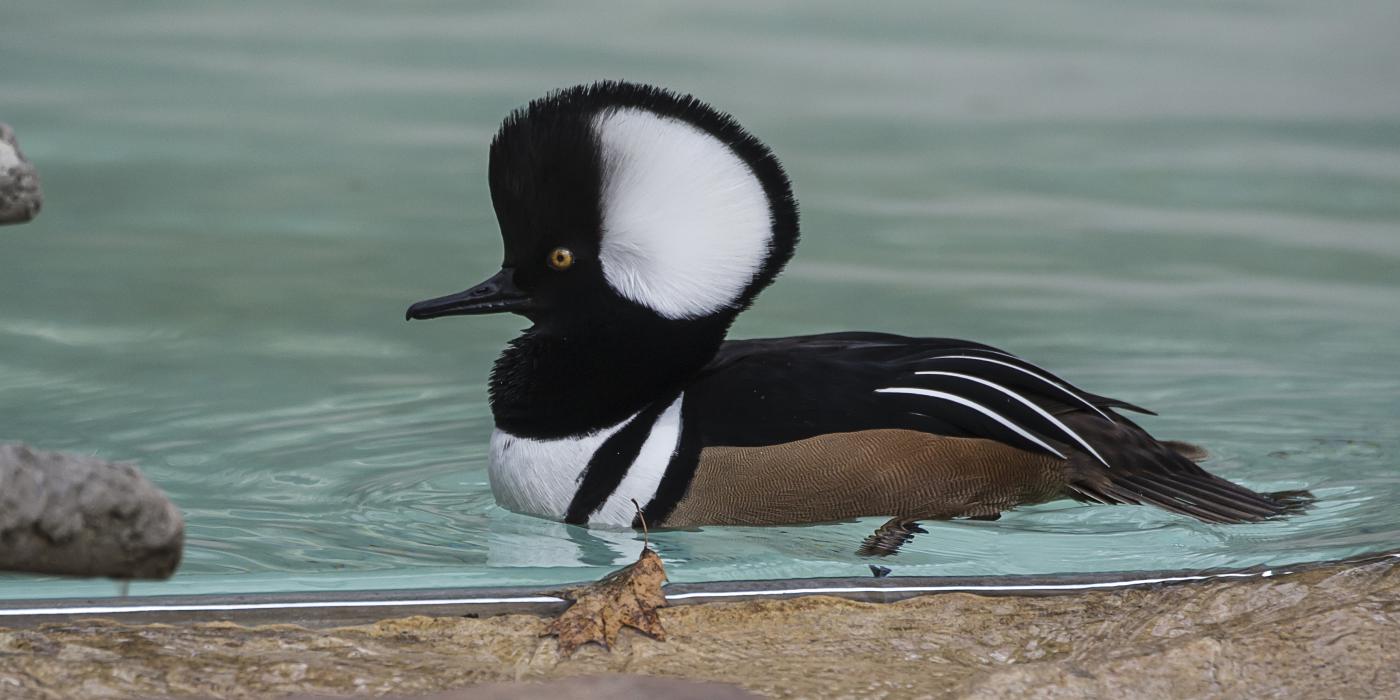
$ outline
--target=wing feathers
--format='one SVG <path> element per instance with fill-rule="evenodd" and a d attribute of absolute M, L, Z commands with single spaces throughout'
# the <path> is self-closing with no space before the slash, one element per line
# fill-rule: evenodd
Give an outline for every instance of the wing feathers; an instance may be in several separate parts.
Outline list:
<path fill-rule="evenodd" d="M 876 393 L 905 394 L 922 396 L 942 401 L 964 409 L 970 410 L 993 421 L 1022 439 L 1038 447 L 1039 449 L 1063 459 L 1067 458 L 1065 454 L 1053 447 L 1030 431 L 1022 427 L 1012 420 L 981 404 L 964 397 L 946 392 L 914 387 L 889 387 L 876 390 Z"/>
<path fill-rule="evenodd" d="M 1119 410 L 1152 413 L 1133 404 L 1087 392 L 1036 365 L 994 348 L 952 338 L 907 338 L 868 332 L 731 342 L 710 369 L 715 409 L 706 437 L 722 445 L 754 447 L 836 433 L 885 429 L 917 431 L 949 438 L 978 438 L 1060 462 L 1068 471 L 1064 494 L 1099 503 L 1150 504 L 1209 522 L 1254 522 L 1305 508 L 1311 497 L 1260 494 L 1210 474 L 1190 461 L 1203 458 L 1200 450 L 1184 444 L 1159 442 Z M 783 417 L 777 426 L 758 432 L 751 427 L 776 411 Z M 747 401 L 736 407 L 735 396 Z"/>
<path fill-rule="evenodd" d="M 965 368 L 970 371 L 979 371 L 1009 386 L 1031 390 L 1036 390 L 1074 406 L 1086 408 L 1108 421 L 1112 422 L 1111 418 L 1081 394 L 1043 370 L 1008 354 L 982 350 L 970 349 L 957 354 L 943 355 L 926 358 L 925 364 L 932 364 L 940 368 L 954 369 Z M 985 353 L 996 357 L 986 357 L 973 353 Z"/>
<path fill-rule="evenodd" d="M 1130 421 L 1098 407 L 1124 403 L 1085 393 L 1010 355 L 983 349 L 956 350 L 950 354 L 926 357 L 918 363 L 905 384 L 876 389 L 879 394 L 902 394 L 915 400 L 936 400 L 938 404 L 915 412 L 966 430 L 970 433 L 1064 458 L 1076 465 L 1069 490 L 1081 499 L 1105 503 L 1149 504 L 1212 523 L 1255 522 L 1298 511 L 1306 505 L 1264 495 L 1207 473 L 1170 445 L 1160 444 Z M 974 418 L 985 419 L 980 424 L 968 422 Z"/>
<path fill-rule="evenodd" d="M 917 371 L 915 375 L 947 378 L 977 384 L 988 388 L 1018 403 L 1030 412 L 1034 422 L 1040 425 L 1039 433 L 1057 435 L 1076 443 L 1106 467 L 1111 466 L 1085 439 L 1029 399 L 997 383 L 976 377 L 959 373 L 938 371 Z"/>

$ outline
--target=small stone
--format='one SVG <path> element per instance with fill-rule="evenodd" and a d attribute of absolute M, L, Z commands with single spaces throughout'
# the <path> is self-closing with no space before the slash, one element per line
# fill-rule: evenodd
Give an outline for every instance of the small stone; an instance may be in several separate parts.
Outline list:
<path fill-rule="evenodd" d="M 38 175 L 35 169 L 23 155 L 12 129 L 4 123 L 0 123 L 0 225 L 24 223 L 34 218 L 41 211 L 42 197 Z"/>
<path fill-rule="evenodd" d="M 93 457 L 40 451 L 17 444 L 0 444 L 0 543 L 0 570 L 79 576 L 103 576 L 121 579 L 163 579 L 171 576 L 181 560 L 184 537 L 184 521 L 176 506 L 132 465 L 110 463 Z"/>

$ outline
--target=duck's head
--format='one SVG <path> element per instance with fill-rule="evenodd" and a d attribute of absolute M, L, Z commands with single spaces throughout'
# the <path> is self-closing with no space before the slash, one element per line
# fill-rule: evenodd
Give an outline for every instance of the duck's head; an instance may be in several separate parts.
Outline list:
<path fill-rule="evenodd" d="M 693 98 L 653 87 L 621 82 L 605 82 L 561 90 L 531 103 L 507 117 L 491 146 L 488 181 L 504 244 L 502 269 L 484 282 L 460 293 L 419 302 L 408 309 L 408 319 L 514 311 L 530 319 L 537 332 L 580 332 L 591 328 L 644 323 L 725 329 L 777 275 L 792 255 L 798 236 L 797 213 L 786 174 L 772 153 L 728 116 Z"/>

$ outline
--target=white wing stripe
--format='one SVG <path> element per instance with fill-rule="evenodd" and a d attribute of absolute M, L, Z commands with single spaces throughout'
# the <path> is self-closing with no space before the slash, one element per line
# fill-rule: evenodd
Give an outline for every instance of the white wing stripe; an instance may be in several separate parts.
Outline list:
<path fill-rule="evenodd" d="M 944 392 L 912 387 L 890 387 L 876 390 L 876 393 L 898 393 L 924 396 L 946 400 L 972 409 L 992 419 L 1026 439 L 1040 446 L 1062 459 L 1068 459 L 1065 455 L 1051 446 L 994 411 L 968 399 Z"/>
<path fill-rule="evenodd" d="M 1087 451 L 1108 468 L 1112 466 L 1086 441 L 1062 422 L 1026 398 L 1003 386 L 977 377 L 958 373 L 938 371 L 917 371 L 917 375 L 935 375 L 966 379 L 992 388 L 1016 400 L 1032 410 L 1077 442 Z"/>
<path fill-rule="evenodd" d="M 990 358 L 968 355 L 942 355 L 925 359 L 931 360 L 942 359 L 964 359 L 980 361 L 999 365 L 1013 369 L 1036 378 L 1060 389 L 1077 401 L 1101 416 L 1106 420 L 1113 422 L 1111 418 L 1101 410 L 1064 385 L 1049 378 L 1020 366 Z M 1004 353 L 997 353 L 1009 357 L 1015 357 Z"/>
<path fill-rule="evenodd" d="M 635 503 L 647 503 L 654 498 L 671 460 L 679 439 L 681 423 L 680 416 L 684 396 L 683 392 L 654 422 L 646 439 L 643 443 L 623 479 L 599 508 L 589 516 L 589 523 L 629 527 L 635 515 Z"/>

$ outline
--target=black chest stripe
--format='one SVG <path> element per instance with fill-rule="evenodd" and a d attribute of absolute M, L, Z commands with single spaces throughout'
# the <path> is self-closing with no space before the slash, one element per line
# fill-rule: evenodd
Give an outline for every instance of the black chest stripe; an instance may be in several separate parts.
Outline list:
<path fill-rule="evenodd" d="M 699 466 L 699 457 L 702 447 L 701 433 L 698 420 L 688 419 L 687 412 L 691 410 L 691 402 L 682 403 L 680 415 L 680 432 L 676 448 L 653 498 L 643 507 L 642 516 L 649 527 L 663 527 L 666 519 L 686 494 Z M 633 527 L 639 527 L 641 523 L 634 520 Z"/>
<path fill-rule="evenodd" d="M 672 396 L 655 402 L 645 408 L 599 446 L 591 458 L 580 478 L 580 485 L 569 505 L 564 520 L 568 524 L 584 525 L 595 511 L 602 506 L 622 482 L 661 415 L 676 398 Z"/>

